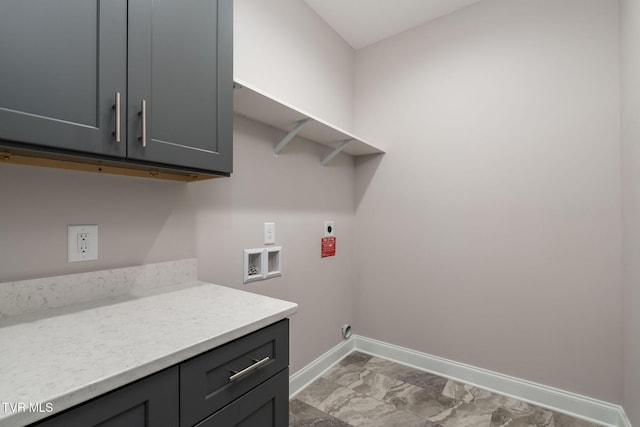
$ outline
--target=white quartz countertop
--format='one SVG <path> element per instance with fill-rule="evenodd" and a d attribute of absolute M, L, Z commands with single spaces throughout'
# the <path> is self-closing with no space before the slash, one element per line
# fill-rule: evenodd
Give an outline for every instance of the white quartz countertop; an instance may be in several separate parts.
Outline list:
<path fill-rule="evenodd" d="M 22 426 L 47 417 L 87 400 L 144 377 L 290 316 L 297 311 L 297 304 L 221 286 L 200 282 L 187 283 L 179 289 L 138 298 L 115 300 L 83 308 L 69 307 L 49 315 L 9 321 L 0 320 L 0 427 Z M 42 411 L 32 411 L 27 408 L 40 402 Z M 26 404 L 27 410 L 15 411 L 17 403 Z M 53 410 L 50 414 L 46 413 L 48 403 Z"/>

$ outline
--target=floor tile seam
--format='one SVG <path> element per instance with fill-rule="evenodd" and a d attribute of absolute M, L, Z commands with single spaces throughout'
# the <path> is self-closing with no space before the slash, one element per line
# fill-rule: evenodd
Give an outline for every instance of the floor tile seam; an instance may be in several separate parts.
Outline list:
<path fill-rule="evenodd" d="M 479 387 L 464 383 L 457 379 L 452 377 L 442 375 L 441 373 L 436 372 L 413 365 L 409 363 L 405 363 L 397 361 L 393 361 L 385 358 L 381 356 L 372 355 L 372 358 L 383 360 L 397 366 L 414 371 L 417 373 L 424 373 L 428 374 L 445 379 L 449 381 L 453 381 L 461 384 L 468 385 L 473 387 L 480 388 Z"/>
<path fill-rule="evenodd" d="M 394 406 L 394 410 L 390 413 L 397 412 L 402 412 L 409 415 L 420 419 L 425 421 L 425 427 L 427 427 L 426 426 L 430 420 L 427 418 L 421 415 L 402 409 L 396 408 Z M 384 404 L 393 406 L 393 405 L 387 402 L 383 402 L 367 394 L 357 393 L 361 396 L 365 396 Z M 347 421 L 341 418 L 333 416 L 335 418 L 350 425 Z"/>
<path fill-rule="evenodd" d="M 462 399 L 460 399 L 444 395 L 443 393 L 444 389 L 438 393 L 443 396 L 456 400 L 460 403 L 472 403 L 478 399 L 478 397 L 474 391 L 481 391 L 508 398 L 509 396 L 477 386 L 465 383 L 459 380 L 446 377 L 428 370 L 415 368 L 415 367 L 392 361 L 388 361 L 396 365 L 414 370 L 421 373 L 426 373 L 443 378 L 458 384 L 469 387 L 468 391 L 473 397 L 472 401 L 466 402 Z M 390 377 L 391 378 L 424 390 L 428 390 L 426 388 L 398 378 Z M 533 408 L 541 408 L 541 407 L 519 399 L 515 399 L 516 401 L 525 403 Z M 550 411 L 555 414 L 556 412 L 550 409 L 542 408 Z M 379 359 L 388 360 L 380 357 L 378 357 Z M 502 407 L 507 408 L 507 405 Z"/>
<path fill-rule="evenodd" d="M 452 411 L 459 406 L 468 402 L 458 401 L 458 404 L 453 407 L 444 410 L 427 418 L 427 420 L 433 423 L 437 423 L 432 419 L 437 417 L 445 412 L 450 411 Z M 493 416 L 494 411 L 490 411 L 485 409 L 479 408 L 479 411 L 483 413 L 482 415 L 489 415 Z"/>
<path fill-rule="evenodd" d="M 318 407 L 323 403 L 341 387 L 344 387 L 332 380 L 322 377 L 325 380 L 332 383 L 337 386 L 332 392 L 316 405 L 311 405 L 310 403 L 310 406 L 314 407 L 324 413 L 327 413 Z"/>
<path fill-rule="evenodd" d="M 338 385 L 338 388 L 328 396 L 321 403 L 317 404 L 320 405 L 326 400 L 336 391 L 340 388 L 344 388 L 353 391 L 356 395 L 360 396 L 364 396 L 371 397 L 363 393 L 360 393 L 347 387 L 346 387 L 334 382 L 334 384 Z M 326 412 L 318 408 L 315 409 L 317 409 L 324 413 L 328 415 L 329 417 L 334 418 L 346 424 L 351 427 L 355 427 L 343 418 L 337 416 Z M 350 403 L 345 404 L 348 406 L 349 404 Z M 332 380 L 327 380 L 330 381 Z"/>
<path fill-rule="evenodd" d="M 353 425 L 342 419 L 328 413 L 312 405 L 307 404 L 309 403 L 303 402 L 312 407 L 313 407 L 323 414 L 324 414 L 326 419 L 328 419 L 333 420 L 331 419 L 337 420 L 345 424 L 349 427 L 354 427 Z"/>
<path fill-rule="evenodd" d="M 410 365 L 406 365 L 401 363 L 396 363 L 402 366 L 407 367 L 418 371 L 441 377 L 460 385 L 469 388 L 465 390 L 474 398 L 468 402 L 466 402 L 462 399 L 448 396 L 443 394 L 444 390 L 440 393 L 444 396 L 457 400 L 462 403 L 472 403 L 482 397 L 477 395 L 478 391 L 489 393 L 489 394 L 506 398 L 512 399 L 518 402 L 524 403 L 533 408 L 543 409 L 549 411 L 554 414 L 559 413 L 554 410 L 540 406 L 536 404 L 520 399 L 476 385 L 466 383 L 458 379 L 443 376 L 443 375 L 429 371 L 430 370 L 416 368 Z M 507 409 L 510 407 L 502 405 L 501 408 Z M 412 384 L 417 387 L 419 386 Z"/>
<path fill-rule="evenodd" d="M 397 387 L 403 385 L 408 385 L 424 391 L 431 391 L 423 387 L 401 380 L 401 379 L 392 377 L 386 374 L 379 371 L 370 370 L 363 366 L 364 369 L 374 373 L 385 377 L 389 379 L 401 383 L 396 385 L 393 387 Z M 416 417 L 425 419 L 427 422 L 432 420 L 429 419 L 443 413 L 450 409 L 454 408 L 465 402 L 462 400 L 449 397 L 457 402 L 457 403 L 454 407 L 446 409 L 436 414 L 431 417 L 425 417 L 415 412 L 410 411 L 403 408 L 396 408 L 396 410 L 404 412 Z M 388 401 L 384 400 L 384 396 L 381 401 L 372 396 L 367 393 L 361 393 L 355 390 L 351 387 L 357 380 L 345 387 L 350 389 L 356 393 L 367 396 L 377 401 L 382 403 L 391 405 L 395 407 L 395 405 Z M 481 409 L 481 411 L 486 412 L 492 415 L 492 412 Z M 443 395 L 441 391 L 436 393 L 441 396 L 448 397 Z M 404 367 L 404 365 L 399 364 L 392 362 L 394 365 L 398 365 Z M 417 373 L 422 371 L 415 369 Z M 390 392 L 386 391 L 385 396 Z M 425 421 L 425 425 L 427 424 Z"/>
<path fill-rule="evenodd" d="M 431 375 L 448 380 L 452 380 L 452 379 L 430 371 L 424 369 L 420 369 L 410 365 L 407 365 L 386 359 L 382 358 L 383 357 L 373 356 L 379 359 L 384 360 L 394 365 L 404 369 L 408 369 L 415 372 L 417 374 L 423 374 L 425 373 Z M 420 387 L 420 386 L 411 382 L 406 381 L 406 379 L 395 377 L 390 376 L 389 374 L 385 373 L 385 369 L 373 369 L 368 369 L 368 370 L 387 376 L 387 377 L 401 381 L 405 383 Z M 365 364 L 365 369 L 367 369 Z"/>
<path fill-rule="evenodd" d="M 355 390 L 347 386 L 344 386 L 333 381 L 325 378 L 328 382 L 329 380 L 340 387 L 349 389 L 357 395 L 364 397 L 367 397 L 385 405 L 393 406 L 394 411 L 400 411 L 412 416 L 425 420 L 425 427 L 429 420 L 428 418 L 410 411 L 400 408 L 398 408 L 390 402 L 378 399 L 371 395 L 367 393 L 363 393 Z M 348 424 L 346 420 L 335 416 L 331 414 L 327 414 L 344 422 Z M 333 393 L 333 391 L 330 395 L 317 405 L 322 405 L 322 403 L 328 399 Z M 316 407 L 316 408 L 324 413 L 328 413 L 326 412 Z M 387 378 L 394 380 L 393 378 L 387 376 Z M 401 382 L 401 380 L 396 380 Z M 413 387 L 418 387 L 417 385 Z"/>
<path fill-rule="evenodd" d="M 454 397 L 443 395 L 444 387 L 442 391 L 436 392 L 438 395 L 452 399 L 457 402 L 455 406 L 446 409 L 430 417 L 426 417 L 428 421 L 442 413 L 466 403 L 474 403 L 478 398 L 477 394 L 473 393 L 473 389 L 476 389 L 488 392 L 494 394 L 498 394 L 485 389 L 448 378 L 432 372 L 416 368 L 399 363 L 388 361 L 395 365 L 405 368 L 409 368 L 419 373 L 426 373 L 452 381 L 462 385 L 471 387 L 468 391 L 474 398 L 468 402 Z M 409 385 L 416 388 L 427 391 L 433 391 L 419 385 L 414 384 L 395 377 L 392 377 L 380 371 L 369 369 L 363 366 L 366 369 L 379 375 L 385 376 L 385 377 L 395 381 L 399 381 L 400 383 Z M 491 411 L 483 408 L 477 408 L 482 412 L 493 415 L 495 411 Z M 405 410 L 405 412 L 409 412 L 410 414 L 422 417 L 422 416 L 413 412 Z M 385 401 L 383 396 L 382 403 L 389 403 L 391 402 Z M 379 358 L 385 360 L 389 359 Z M 389 393 L 387 392 L 385 396 Z M 375 399 L 372 395 L 371 397 Z"/>
<path fill-rule="evenodd" d="M 428 418 L 423 416 L 424 415 L 417 414 L 413 412 L 402 409 L 400 409 L 396 408 L 396 411 L 401 411 L 418 418 L 425 420 L 425 425 L 429 420 Z"/>
<path fill-rule="evenodd" d="M 382 376 L 390 380 L 402 383 L 403 384 L 409 384 L 401 380 L 382 373 L 364 368 L 365 367 L 361 367 L 365 370 L 374 374 Z M 351 388 L 351 385 L 360 380 L 357 380 L 347 386 L 349 388 Z M 393 386 L 394 387 L 400 386 L 402 384 L 398 384 Z"/>
<path fill-rule="evenodd" d="M 396 408 L 397 410 L 401 410 L 415 416 L 426 419 L 427 421 L 431 421 L 430 418 L 437 415 L 441 414 L 441 413 L 445 412 L 451 408 L 446 409 L 433 415 L 430 417 L 426 417 L 422 415 L 404 408 Z M 387 403 L 395 406 L 392 402 L 383 401 L 383 403 Z M 413 386 L 416 387 L 418 386 Z"/>
<path fill-rule="evenodd" d="M 443 413 L 453 409 L 456 407 L 450 408 L 438 414 L 434 414 L 433 416 L 427 418 L 427 421 L 433 423 L 437 425 L 442 425 L 441 422 L 443 420 L 437 421 L 433 420 L 433 418 L 435 418 Z M 479 415 L 490 415 L 491 417 L 489 420 L 489 426 L 492 426 L 491 422 L 493 418 L 493 415 L 494 411 L 490 411 L 480 408 L 479 408 L 481 413 L 483 413 Z M 464 402 L 460 402 L 460 404 L 466 403 Z M 455 405 L 457 406 L 455 407 L 460 406 L 461 405 Z M 513 422 L 513 419 L 509 420 Z"/>
<path fill-rule="evenodd" d="M 351 427 L 354 427 L 344 419 L 336 416 L 325 411 L 319 408 L 333 393 L 341 388 L 347 389 L 359 396 L 365 396 L 375 400 L 380 401 L 365 393 L 362 393 L 352 389 L 349 387 L 344 386 L 332 380 L 323 377 L 325 380 L 330 382 L 337 386 L 335 390 L 331 393 L 324 399 L 316 405 L 309 405 L 314 407 L 323 413 L 328 415 L 328 416 L 339 420 L 347 424 Z M 386 403 L 385 401 L 381 403 Z"/>
<path fill-rule="evenodd" d="M 330 415 L 328 415 L 330 419 L 334 419 L 339 421 L 345 424 L 349 427 L 354 427 L 351 423 L 347 422 L 347 421 L 335 416 L 328 414 Z"/>
<path fill-rule="evenodd" d="M 349 427 L 353 427 L 352 425 L 345 422 L 319 409 L 312 405 L 308 404 L 308 403 L 296 398 L 290 400 L 290 402 L 297 400 L 315 409 L 320 412 L 324 415 L 323 418 L 326 419 L 337 419 L 342 422 L 343 422 L 349 426 Z"/>
<path fill-rule="evenodd" d="M 405 413 L 425 420 L 425 426 L 429 420 L 428 417 L 424 417 L 424 416 L 411 411 L 409 411 L 403 408 L 398 408 L 391 402 L 379 399 L 367 393 L 362 393 L 348 387 L 347 387 L 355 393 L 364 396 L 368 397 L 372 399 L 385 405 L 389 405 L 394 407 L 394 411 L 400 411 Z M 386 377 L 396 381 L 400 381 L 404 384 L 408 384 L 390 377 L 386 376 Z M 385 396 L 389 393 L 387 392 Z M 418 386 L 413 386 L 416 387 Z"/>

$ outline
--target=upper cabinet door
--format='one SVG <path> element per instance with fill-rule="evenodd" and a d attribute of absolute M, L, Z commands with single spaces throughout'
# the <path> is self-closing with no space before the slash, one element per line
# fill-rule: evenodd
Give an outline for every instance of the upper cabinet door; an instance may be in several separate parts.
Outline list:
<path fill-rule="evenodd" d="M 47 147 L 124 157 L 126 153 L 126 128 L 122 125 L 121 143 L 116 142 L 116 92 L 121 94 L 121 125 L 126 119 L 126 96 L 127 0 L 122 0 L 1 0 L 0 5 L 0 140 L 32 144 Z"/>
<path fill-rule="evenodd" d="M 233 74 L 232 37 L 233 0 L 129 0 L 129 38 L 128 63 L 129 71 L 128 116 L 129 122 L 128 157 L 133 159 L 227 173 L 232 171 Z"/>

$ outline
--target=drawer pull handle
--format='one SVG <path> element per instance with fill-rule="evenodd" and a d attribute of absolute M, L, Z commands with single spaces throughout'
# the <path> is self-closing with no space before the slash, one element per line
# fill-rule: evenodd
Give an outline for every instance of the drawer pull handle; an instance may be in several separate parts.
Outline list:
<path fill-rule="evenodd" d="M 253 371 L 259 368 L 265 364 L 270 360 L 270 356 L 268 356 L 260 360 L 252 359 L 255 363 L 244 369 L 238 372 L 232 370 L 230 371 L 234 374 L 228 378 L 230 383 Z"/>

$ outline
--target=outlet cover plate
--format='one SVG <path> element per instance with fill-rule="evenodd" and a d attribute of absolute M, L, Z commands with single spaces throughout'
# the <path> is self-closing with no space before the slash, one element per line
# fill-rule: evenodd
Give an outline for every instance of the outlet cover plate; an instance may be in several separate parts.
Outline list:
<path fill-rule="evenodd" d="M 274 244 L 275 242 L 275 223 L 271 222 L 265 222 L 264 225 L 264 244 L 267 245 Z"/>
<path fill-rule="evenodd" d="M 334 221 L 325 221 L 324 224 L 324 237 L 334 237 L 335 233 L 334 226 Z"/>
<path fill-rule="evenodd" d="M 98 258 L 98 225 L 68 225 L 68 262 L 75 262 L 97 260 Z"/>

